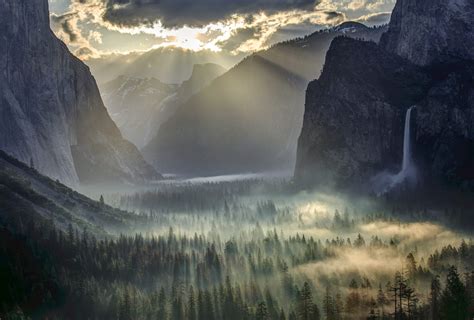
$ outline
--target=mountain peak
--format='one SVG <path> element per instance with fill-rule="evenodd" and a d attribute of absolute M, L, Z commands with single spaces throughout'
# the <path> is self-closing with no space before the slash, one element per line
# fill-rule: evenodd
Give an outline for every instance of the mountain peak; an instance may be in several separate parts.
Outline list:
<path fill-rule="evenodd" d="M 211 63 L 205 63 L 203 64 L 195 64 L 192 71 L 191 75 L 188 80 L 184 81 L 181 86 L 181 91 L 185 91 L 190 92 L 186 95 L 191 95 L 195 93 L 201 89 L 212 81 L 226 72 L 225 68 L 217 64 Z"/>
<path fill-rule="evenodd" d="M 199 79 L 204 77 L 206 78 L 208 77 L 215 78 L 225 73 L 226 69 L 218 64 L 212 63 L 205 63 L 203 64 L 194 64 L 192 72 L 190 77 L 187 81 L 199 80 Z"/>
<path fill-rule="evenodd" d="M 360 31 L 365 31 L 370 28 L 365 25 L 361 23 L 353 21 L 347 21 L 333 28 L 333 30 L 337 32 L 348 33 L 352 33 Z"/>
<path fill-rule="evenodd" d="M 463 60 L 474 60 L 474 2 L 470 0 L 399 0 L 394 8 L 388 32 L 381 38 L 381 45 L 387 50 L 408 59 L 417 65 L 427 65 L 439 63 L 448 63 Z"/>

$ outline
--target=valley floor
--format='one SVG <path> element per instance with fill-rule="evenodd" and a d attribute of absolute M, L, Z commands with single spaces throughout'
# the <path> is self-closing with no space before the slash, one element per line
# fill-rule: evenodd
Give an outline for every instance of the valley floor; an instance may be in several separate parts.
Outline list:
<path fill-rule="evenodd" d="M 113 189 L 93 197 L 100 199 L 98 216 L 114 207 L 122 209 L 116 212 L 126 227 L 116 230 L 102 226 L 108 235 L 71 223 L 65 228 L 52 219 L 40 219 L 34 215 L 25 214 L 26 206 L 5 215 L 0 232 L 0 263 L 2 282 L 0 315 L 6 319 L 223 319 L 464 319 L 473 313 L 474 283 L 474 243 L 470 240 L 473 234 L 458 226 L 468 213 L 456 207 L 434 210 L 411 201 L 394 206 L 373 198 L 355 198 L 319 191 L 299 192 L 285 179 L 262 179 L 252 176 L 239 179 L 228 178 L 190 180 L 160 184 L 151 188 L 131 190 Z M 14 206 L 7 206 L 9 199 L 3 197 L 0 205 L 11 211 Z"/>

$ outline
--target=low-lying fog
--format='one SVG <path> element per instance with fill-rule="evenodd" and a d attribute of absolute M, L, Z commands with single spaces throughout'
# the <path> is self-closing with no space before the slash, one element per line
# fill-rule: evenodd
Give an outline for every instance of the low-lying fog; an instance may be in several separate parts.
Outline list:
<path fill-rule="evenodd" d="M 297 191 L 288 175 L 283 174 L 271 176 L 251 174 L 205 178 L 163 180 L 151 186 L 139 188 L 132 187 L 89 189 L 84 191 L 97 200 L 103 194 L 106 203 L 146 218 L 148 223 L 134 231 L 150 241 L 162 242 L 183 254 L 193 257 L 190 274 L 185 277 L 199 288 L 213 288 L 227 277 L 247 294 L 253 290 L 246 284 L 255 282 L 258 289 L 269 288 L 285 312 L 291 313 L 295 306 L 293 302 L 304 282 L 309 283 L 318 305 L 330 298 L 346 308 L 341 314 L 356 314 L 361 319 L 366 317 L 368 310 L 377 309 L 380 315 L 393 309 L 390 300 L 393 283 L 406 282 L 407 288 L 415 290 L 419 311 L 428 306 L 431 283 L 439 274 L 443 284 L 449 266 L 454 265 L 461 275 L 472 271 L 474 246 L 471 240 L 472 233 L 460 230 L 466 213 L 450 207 L 438 208 L 410 201 L 399 201 L 394 205 L 376 197 L 356 197 L 328 191 Z M 157 276 L 161 285 L 170 280 Z M 202 279 L 202 268 L 210 273 Z M 198 260 L 203 258 L 204 268 Z M 359 295 L 358 302 L 352 301 Z"/>

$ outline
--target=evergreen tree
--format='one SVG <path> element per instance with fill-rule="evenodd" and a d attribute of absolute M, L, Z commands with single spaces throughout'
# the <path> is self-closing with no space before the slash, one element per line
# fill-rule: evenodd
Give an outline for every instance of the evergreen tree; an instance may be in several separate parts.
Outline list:
<path fill-rule="evenodd" d="M 384 309 L 387 304 L 388 304 L 388 300 L 383 290 L 382 285 L 380 282 L 377 296 L 377 306 L 379 314 L 382 315 L 384 314 Z"/>
<path fill-rule="evenodd" d="M 394 310 L 393 315 L 396 320 L 404 318 L 405 314 L 404 307 L 405 307 L 405 303 L 404 299 L 407 288 L 408 287 L 407 282 L 402 273 L 398 272 L 395 275 L 395 280 L 393 286 L 389 289 L 392 294 L 392 299 L 394 306 Z"/>
<path fill-rule="evenodd" d="M 297 303 L 297 310 L 296 315 L 298 320 L 311 320 L 320 318 L 320 313 L 318 308 L 313 302 L 311 289 L 309 283 L 305 282 L 302 289 L 299 293 Z M 290 317 L 291 319 L 291 314 Z"/>
<path fill-rule="evenodd" d="M 371 308 L 369 314 L 367 318 L 367 320 L 377 320 L 378 318 L 378 317 L 375 312 L 374 308 Z"/>
<path fill-rule="evenodd" d="M 361 247 L 365 246 L 366 243 L 365 240 L 360 233 L 359 233 L 355 241 L 354 240 L 354 245 L 357 247 Z"/>
<path fill-rule="evenodd" d="M 337 320 L 341 320 L 343 315 L 344 309 L 344 305 L 341 293 L 338 291 L 336 294 L 335 301 L 334 299 L 334 304 L 335 310 L 334 308 L 335 315 L 335 319 Z"/>
<path fill-rule="evenodd" d="M 331 295 L 330 290 L 328 286 L 326 286 L 326 289 L 323 304 L 324 308 L 324 312 L 327 320 L 336 320 L 336 316 L 335 305 L 333 297 Z"/>
<path fill-rule="evenodd" d="M 161 287 L 158 297 L 158 305 L 157 316 L 157 320 L 162 319 L 166 319 L 167 317 L 166 304 L 167 306 L 166 296 L 165 291 L 163 287 Z"/>
<path fill-rule="evenodd" d="M 443 291 L 441 296 L 440 313 L 442 319 L 451 320 L 463 320 L 468 318 L 469 299 L 467 295 L 466 289 L 460 278 L 456 267 L 453 266 L 449 268 L 446 281 L 446 285 Z"/>
<path fill-rule="evenodd" d="M 466 291 L 469 298 L 469 305 L 470 317 L 473 318 L 474 318 L 474 271 L 472 271 L 472 272 L 466 275 Z"/>
<path fill-rule="evenodd" d="M 287 265 L 285 261 L 281 261 L 281 278 L 283 289 L 288 298 L 294 298 L 294 285 L 292 276 L 289 274 L 289 270 Z"/>
<path fill-rule="evenodd" d="M 269 320 L 270 318 L 266 304 L 262 300 L 257 306 L 255 319 L 258 320 Z"/>
<path fill-rule="evenodd" d="M 265 301 L 267 308 L 269 316 L 272 319 L 278 319 L 278 308 L 277 303 L 273 298 L 269 289 L 267 288 L 266 287 L 265 294 Z"/>
<path fill-rule="evenodd" d="M 405 299 L 406 307 L 406 311 L 408 319 L 412 319 L 417 315 L 418 311 L 418 302 L 419 300 L 416 294 L 414 289 L 408 286 L 407 286 L 404 292 L 403 293 L 403 298 Z"/>
<path fill-rule="evenodd" d="M 205 320 L 206 318 L 206 308 L 204 299 L 204 295 L 201 289 L 198 291 L 197 304 L 198 320 Z"/>
<path fill-rule="evenodd" d="M 182 298 L 180 296 L 176 296 L 172 301 L 171 310 L 171 319 L 174 320 L 182 320 L 184 319 L 183 304 Z"/>
<path fill-rule="evenodd" d="M 357 314 L 359 311 L 361 300 L 359 292 L 359 287 L 356 280 L 352 279 L 349 285 L 349 292 L 346 298 L 346 314 L 350 315 Z"/>
<path fill-rule="evenodd" d="M 214 309 L 217 309 L 217 305 L 215 308 L 213 308 L 212 297 L 211 293 L 207 290 L 205 290 L 204 293 L 204 312 L 205 318 L 203 319 L 210 320 L 218 319 L 218 318 L 215 313 Z"/>
<path fill-rule="evenodd" d="M 119 314 L 119 320 L 132 320 L 131 303 L 131 301 L 129 291 L 127 288 L 125 288 L 123 297 L 120 305 Z"/>
<path fill-rule="evenodd" d="M 413 279 L 415 277 L 417 269 L 417 266 L 415 258 L 413 254 L 411 253 L 409 253 L 406 258 L 406 265 L 407 275 L 409 279 Z"/>
<path fill-rule="evenodd" d="M 195 320 L 196 318 L 196 302 L 195 300 L 193 287 L 191 286 L 189 290 L 189 294 L 187 308 L 187 319 L 190 320 Z"/>
<path fill-rule="evenodd" d="M 440 308 L 441 284 L 440 281 L 439 276 L 435 276 L 432 280 L 431 282 L 430 299 L 429 297 L 430 307 L 430 316 L 432 320 L 437 320 L 441 318 L 439 318 Z"/>
<path fill-rule="evenodd" d="M 298 320 L 298 316 L 296 314 L 292 309 L 289 313 L 288 320 Z"/>
<path fill-rule="evenodd" d="M 282 320 L 286 320 L 286 318 L 285 313 L 283 309 L 280 310 L 279 318 L 277 319 Z"/>

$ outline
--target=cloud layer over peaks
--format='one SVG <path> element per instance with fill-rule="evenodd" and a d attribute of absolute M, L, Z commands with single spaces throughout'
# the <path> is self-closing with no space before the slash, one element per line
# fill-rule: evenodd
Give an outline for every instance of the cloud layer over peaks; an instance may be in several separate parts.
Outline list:
<path fill-rule="evenodd" d="M 319 0 L 102 0 L 106 8 L 104 19 L 114 24 L 125 26 L 134 26 L 146 23 L 153 23 L 160 20 L 164 27 L 196 26 L 202 26 L 206 24 L 227 18 L 235 14 L 243 15 L 263 12 L 269 14 L 283 11 L 298 10 L 312 11 L 319 2 Z"/>

